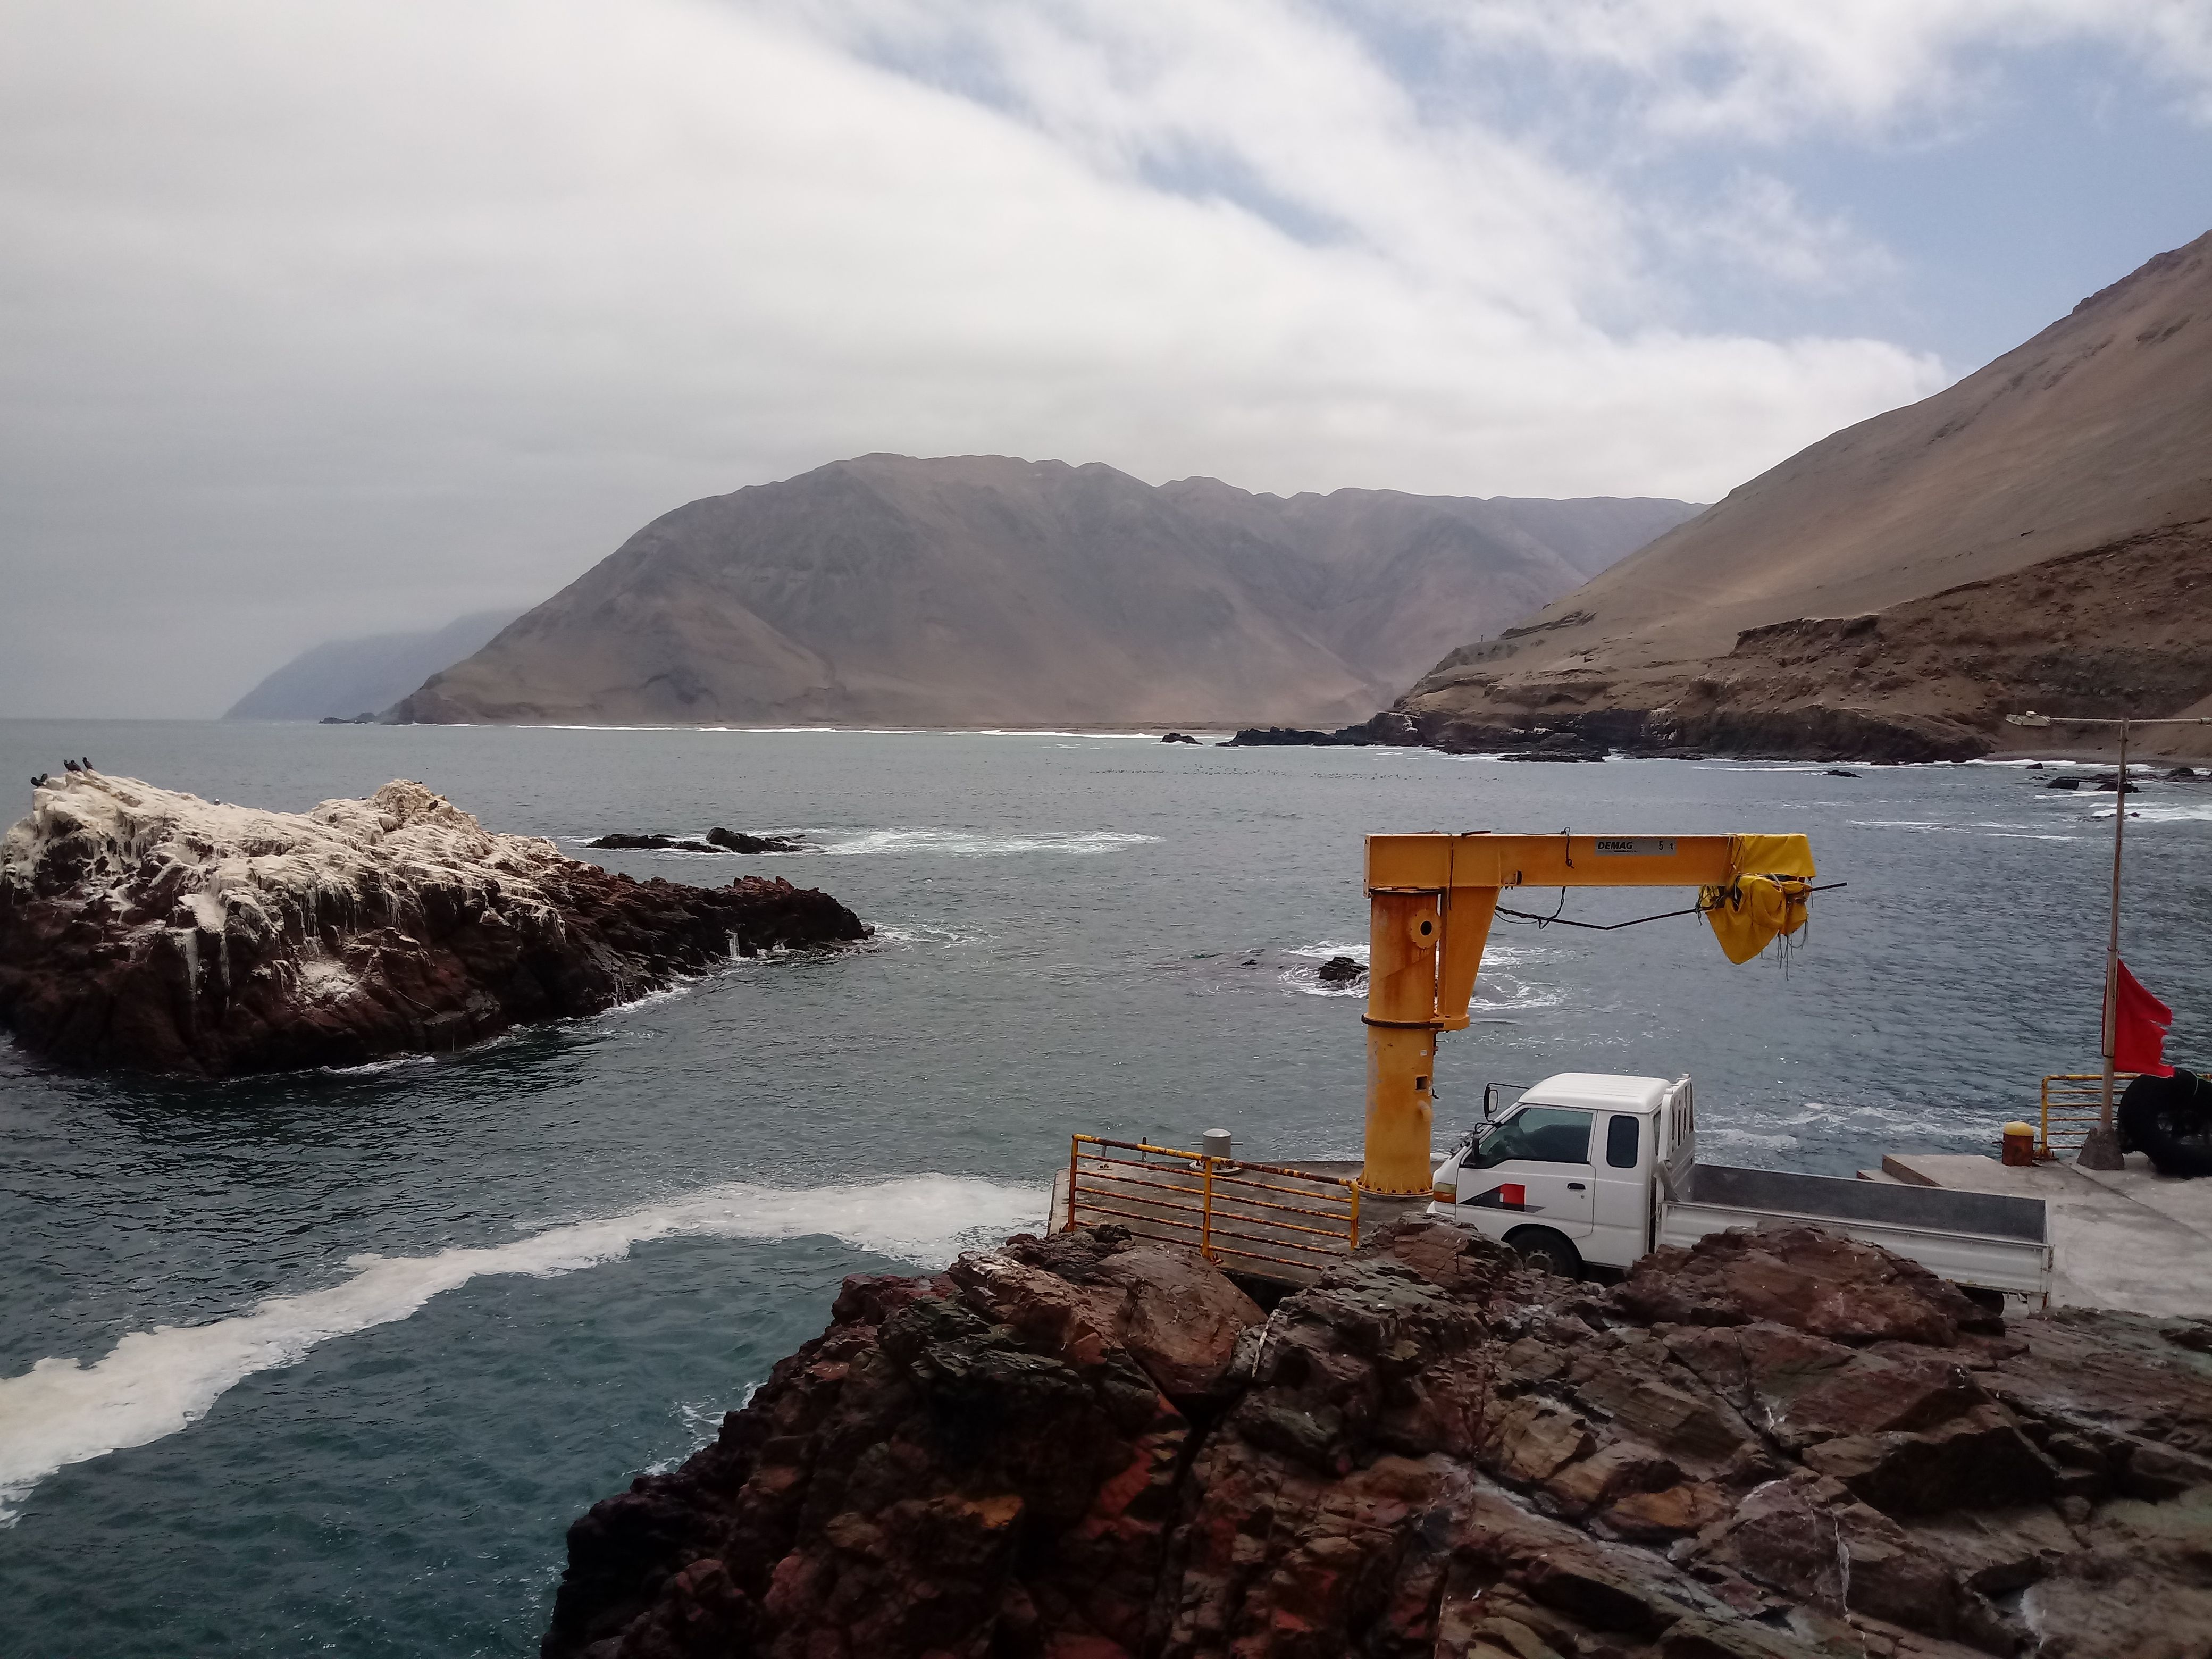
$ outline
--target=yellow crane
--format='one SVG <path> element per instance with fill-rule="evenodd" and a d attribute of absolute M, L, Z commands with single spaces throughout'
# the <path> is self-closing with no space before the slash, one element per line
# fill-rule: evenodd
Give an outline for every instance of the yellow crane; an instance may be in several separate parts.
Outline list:
<path fill-rule="evenodd" d="M 1437 1034 L 1464 1028 L 1484 947 L 1502 892 L 1516 888 L 1695 886 L 1700 890 L 1698 905 L 1732 962 L 1757 956 L 1773 939 L 1802 927 L 1815 871 L 1807 837 L 1796 835 L 1616 836 L 1489 834 L 1370 835 L 1366 842 L 1366 886 L 1370 902 L 1370 987 L 1366 1012 L 1368 1063 L 1363 1189 L 1381 1195 L 1417 1195 L 1431 1190 L 1432 1170 L 1432 1101 Z"/>

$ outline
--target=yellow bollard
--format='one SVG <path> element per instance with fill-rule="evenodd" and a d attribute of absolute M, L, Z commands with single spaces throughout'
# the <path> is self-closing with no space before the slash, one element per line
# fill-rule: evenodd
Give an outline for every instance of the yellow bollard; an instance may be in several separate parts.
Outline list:
<path fill-rule="evenodd" d="M 1431 1189 L 1431 1103 L 1437 1023 L 1436 1007 L 1437 949 L 1442 937 L 1438 894 L 1433 890 L 1375 890 L 1371 896 L 1370 982 L 1367 1014 L 1368 1086 L 1363 1188 L 1382 1195 L 1412 1195 Z"/>

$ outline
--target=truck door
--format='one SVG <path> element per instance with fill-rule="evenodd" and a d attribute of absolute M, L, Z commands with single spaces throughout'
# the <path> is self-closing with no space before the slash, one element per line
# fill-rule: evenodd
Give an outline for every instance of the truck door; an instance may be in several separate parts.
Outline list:
<path fill-rule="evenodd" d="M 1593 1164 L 1595 1200 L 1591 1238 L 1582 1252 L 1586 1261 L 1621 1267 L 1632 1265 L 1648 1249 L 1649 1218 L 1656 1132 L 1664 1115 L 1613 1111 L 1600 1115 L 1601 1161 Z"/>
<path fill-rule="evenodd" d="M 1590 1156 L 1594 1115 L 1589 1110 L 1529 1105 L 1503 1121 L 1468 1153 L 1458 1172 L 1458 1204 L 1468 1220 L 1496 1237 L 1526 1222 L 1547 1226 L 1571 1238 L 1588 1236 L 1592 1227 L 1593 1201 Z"/>

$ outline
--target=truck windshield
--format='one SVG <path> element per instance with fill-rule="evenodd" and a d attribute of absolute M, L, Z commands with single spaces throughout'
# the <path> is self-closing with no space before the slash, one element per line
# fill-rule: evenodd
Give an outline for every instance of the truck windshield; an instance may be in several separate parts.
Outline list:
<path fill-rule="evenodd" d="M 1466 1166 L 1485 1170 L 1510 1160 L 1583 1164 L 1589 1162 L 1592 1114 L 1586 1110 L 1528 1106 L 1486 1132 Z"/>

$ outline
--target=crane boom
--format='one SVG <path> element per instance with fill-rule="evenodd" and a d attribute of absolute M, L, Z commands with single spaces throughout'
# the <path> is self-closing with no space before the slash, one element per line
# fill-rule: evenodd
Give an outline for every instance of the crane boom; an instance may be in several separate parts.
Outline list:
<path fill-rule="evenodd" d="M 1465 1028 L 1480 959 L 1501 891 L 1508 888 L 1695 886 L 1721 898 L 1729 915 L 1713 924 L 1733 960 L 1745 960 L 1774 937 L 1802 925 L 1805 886 L 1815 873 L 1808 842 L 1799 835 L 1607 836 L 1476 834 L 1370 835 L 1366 842 L 1366 887 L 1370 901 L 1367 1103 L 1363 1188 L 1378 1194 L 1412 1194 L 1427 1191 L 1431 1181 L 1432 1085 L 1437 1032 Z M 1745 907 L 1746 889 L 1763 882 L 1768 903 Z"/>

